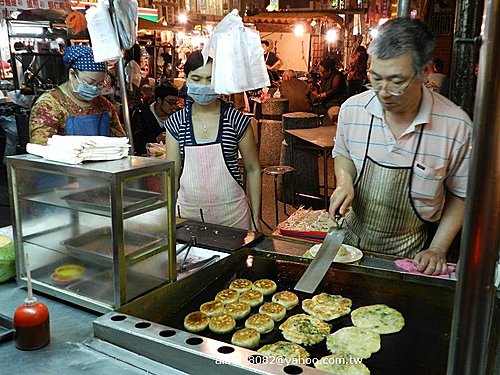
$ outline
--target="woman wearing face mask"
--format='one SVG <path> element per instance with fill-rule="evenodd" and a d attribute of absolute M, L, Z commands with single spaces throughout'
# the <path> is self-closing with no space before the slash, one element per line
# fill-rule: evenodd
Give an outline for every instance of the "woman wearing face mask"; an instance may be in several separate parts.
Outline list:
<path fill-rule="evenodd" d="M 184 67 L 188 97 L 185 108 L 175 113 L 168 118 L 165 124 L 167 132 L 167 159 L 175 161 L 176 182 L 178 194 L 176 211 L 179 217 L 245 229 L 259 230 L 259 222 L 261 199 L 261 173 L 257 150 L 249 119 L 218 97 L 211 87 L 212 63 L 210 59 L 205 66 L 201 51 L 195 51 L 189 57 Z M 238 163 L 238 152 L 243 160 L 247 179 L 248 199 L 246 195 Z"/>
<path fill-rule="evenodd" d="M 121 136 L 126 135 L 120 122 L 115 108 L 101 93 L 105 78 L 105 64 L 94 62 L 92 49 L 87 46 L 70 46 L 65 49 L 64 62 L 69 65 L 69 80 L 54 89 L 41 95 L 32 108 L 29 122 L 30 136 L 30 143 L 46 144 L 48 139 L 54 134 L 63 135 L 82 135 Z"/>

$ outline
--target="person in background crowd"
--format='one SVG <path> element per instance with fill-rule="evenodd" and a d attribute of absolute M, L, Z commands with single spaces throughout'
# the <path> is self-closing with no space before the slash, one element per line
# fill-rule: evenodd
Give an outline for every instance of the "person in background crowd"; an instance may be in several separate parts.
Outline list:
<path fill-rule="evenodd" d="M 187 76 L 187 96 L 186 107 L 170 116 L 165 123 L 167 134 L 167 159 L 175 161 L 177 201 L 177 213 L 179 217 L 205 221 L 211 223 L 240 228 L 258 230 L 261 204 L 261 170 L 256 146 L 249 118 L 232 108 L 228 103 L 221 101 L 211 87 L 212 65 L 210 58 L 205 66 L 201 51 L 194 51 L 189 57 L 184 68 Z M 240 152 L 245 168 L 249 200 L 246 195 L 238 162 Z"/>
<path fill-rule="evenodd" d="M 278 71 L 283 64 L 282 60 L 274 53 L 270 49 L 270 43 L 266 40 L 262 40 L 261 43 L 262 47 L 264 50 L 264 58 L 265 62 L 268 72 L 271 84 L 272 85 L 276 86 L 275 82 L 279 82 L 280 78 L 278 72 Z"/>
<path fill-rule="evenodd" d="M 430 66 L 430 70 L 425 83 L 426 86 L 433 91 L 437 92 L 446 97 L 448 97 L 449 93 L 449 80 L 448 76 L 444 72 L 444 64 L 442 60 L 437 58 L 435 58 Z"/>
<path fill-rule="evenodd" d="M 364 85 L 367 81 L 367 73 L 368 55 L 365 47 L 360 45 L 355 50 L 348 62 L 347 86 L 348 96 L 352 96 L 365 91 Z"/>
<path fill-rule="evenodd" d="M 150 104 L 146 103 L 136 107 L 132 113 L 131 119 L 132 135 L 134 143 L 134 150 L 137 155 L 142 155 L 146 154 L 146 143 L 156 143 L 165 140 L 164 131 L 164 123 L 167 118 L 178 109 L 177 105 L 178 97 L 178 92 L 177 88 L 171 85 L 160 85 L 155 88 L 154 95 L 155 101 Z"/>
<path fill-rule="evenodd" d="M 331 125 L 333 117 L 336 117 L 337 112 L 335 107 L 339 107 L 347 98 L 347 89 L 345 75 L 337 69 L 335 60 L 332 58 L 324 58 L 320 64 L 320 77 L 321 75 L 320 89 L 318 93 L 314 94 L 314 98 L 319 102 L 319 114 L 327 114 L 324 119 L 326 125 Z"/>
<path fill-rule="evenodd" d="M 312 71 L 308 74 L 307 78 L 307 82 L 310 88 L 311 93 L 313 97 L 318 93 L 319 93 L 320 87 L 319 83 L 320 79 L 320 74 L 314 71 Z"/>
<path fill-rule="evenodd" d="M 341 107 L 334 151 L 336 187 L 331 196 L 329 211 L 332 216 L 337 212 L 345 216 L 347 232 L 344 242 L 362 249 L 404 257 L 413 257 L 418 270 L 427 274 L 436 275 L 447 272 L 447 255 L 450 245 L 462 226 L 472 144 L 472 122 L 466 113 L 452 102 L 426 88 L 424 84 L 425 67 L 432 58 L 435 38 L 425 24 L 417 19 L 397 18 L 389 21 L 379 28 L 379 33 L 369 46 L 368 52 L 371 58 L 369 91 L 349 98 Z M 435 232 L 428 231 L 428 224 L 434 224 Z"/>
<path fill-rule="evenodd" d="M 140 45 L 136 43 L 131 49 L 125 51 L 124 55 L 125 65 L 125 73 L 127 88 L 127 94 L 129 102 L 129 108 L 132 108 L 142 103 L 141 92 L 140 90 L 142 78 L 140 65 L 141 59 L 141 49 Z"/>
<path fill-rule="evenodd" d="M 62 60 L 69 65 L 69 80 L 54 89 L 41 95 L 32 107 L 29 121 L 30 143 L 46 144 L 48 139 L 54 134 L 63 135 L 80 135 L 127 136 L 119 120 L 115 107 L 105 98 L 101 94 L 106 75 L 104 63 L 95 63 L 92 50 L 89 46 L 71 46 L 65 48 L 65 53 Z"/>
<path fill-rule="evenodd" d="M 283 80 L 279 88 L 279 97 L 289 99 L 289 112 L 312 112 L 312 94 L 309 85 L 305 82 L 297 78 L 295 70 L 286 70 L 283 74 Z"/>

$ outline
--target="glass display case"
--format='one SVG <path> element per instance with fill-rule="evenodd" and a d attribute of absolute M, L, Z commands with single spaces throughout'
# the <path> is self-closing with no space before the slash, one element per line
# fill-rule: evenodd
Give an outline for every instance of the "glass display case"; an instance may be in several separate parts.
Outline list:
<path fill-rule="evenodd" d="M 70 165 L 48 161 L 32 155 L 19 155 L 7 159 L 11 203 L 16 254 L 17 279 L 19 284 L 27 285 L 25 254 L 28 258 L 34 289 L 101 312 L 112 310 L 159 286 L 176 279 L 175 249 L 174 182 L 173 162 L 158 159 L 133 156 L 113 161 L 89 162 L 79 165 Z M 174 259 L 173 265 L 168 262 L 170 258 Z"/>

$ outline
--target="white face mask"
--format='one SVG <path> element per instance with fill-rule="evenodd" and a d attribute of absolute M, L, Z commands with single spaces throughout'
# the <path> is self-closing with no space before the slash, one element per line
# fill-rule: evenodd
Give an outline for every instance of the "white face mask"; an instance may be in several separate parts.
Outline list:
<path fill-rule="evenodd" d="M 217 100 L 218 96 L 210 85 L 201 84 L 193 83 L 186 83 L 187 87 L 187 93 L 197 104 L 202 105 L 207 105 Z"/>
<path fill-rule="evenodd" d="M 76 89 L 73 87 L 73 83 L 71 81 L 71 85 L 73 90 L 82 100 L 87 101 L 91 101 L 102 94 L 102 87 L 97 86 L 89 84 L 83 81 L 75 74 L 75 76 L 78 82 L 78 85 Z"/>

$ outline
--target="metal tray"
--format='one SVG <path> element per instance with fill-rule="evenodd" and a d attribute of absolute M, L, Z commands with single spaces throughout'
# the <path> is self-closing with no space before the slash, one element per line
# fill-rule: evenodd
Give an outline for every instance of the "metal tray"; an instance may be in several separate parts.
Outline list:
<path fill-rule="evenodd" d="M 60 242 L 70 251 L 83 252 L 89 253 L 95 255 L 111 258 L 113 254 L 112 247 L 112 242 L 111 227 L 103 227 L 101 228 L 95 229 L 72 238 Z M 125 236 L 124 253 L 127 255 L 146 248 L 158 243 L 160 239 L 151 235 L 134 232 L 126 231 Z"/>
<path fill-rule="evenodd" d="M 63 196 L 62 199 L 66 200 L 69 205 L 78 208 L 90 209 L 94 210 L 109 211 L 111 206 L 109 189 L 105 187 L 82 191 Z M 156 202 L 159 198 L 159 194 L 154 192 L 134 189 L 124 189 L 122 203 L 124 212 L 126 212 L 146 206 Z"/>
<path fill-rule="evenodd" d="M 4 340 L 10 339 L 14 334 L 15 331 L 14 326 L 12 319 L 0 313 L 0 342 Z"/>
<path fill-rule="evenodd" d="M 98 300 L 111 304 L 114 304 L 114 293 L 113 270 L 107 270 L 98 274 L 91 278 L 87 278 L 66 287 L 67 290 Z M 147 274 L 138 273 L 128 270 L 127 275 L 127 294 L 128 300 L 135 298 L 164 283 L 165 283 L 165 280 L 147 275 Z"/>
<path fill-rule="evenodd" d="M 176 240 L 180 242 L 186 242 L 190 241 L 191 236 L 195 236 L 197 245 L 207 248 L 217 250 L 221 250 L 230 252 L 235 251 L 254 242 L 264 235 L 260 232 L 250 231 L 246 230 L 190 220 L 187 220 L 176 227 Z"/>

